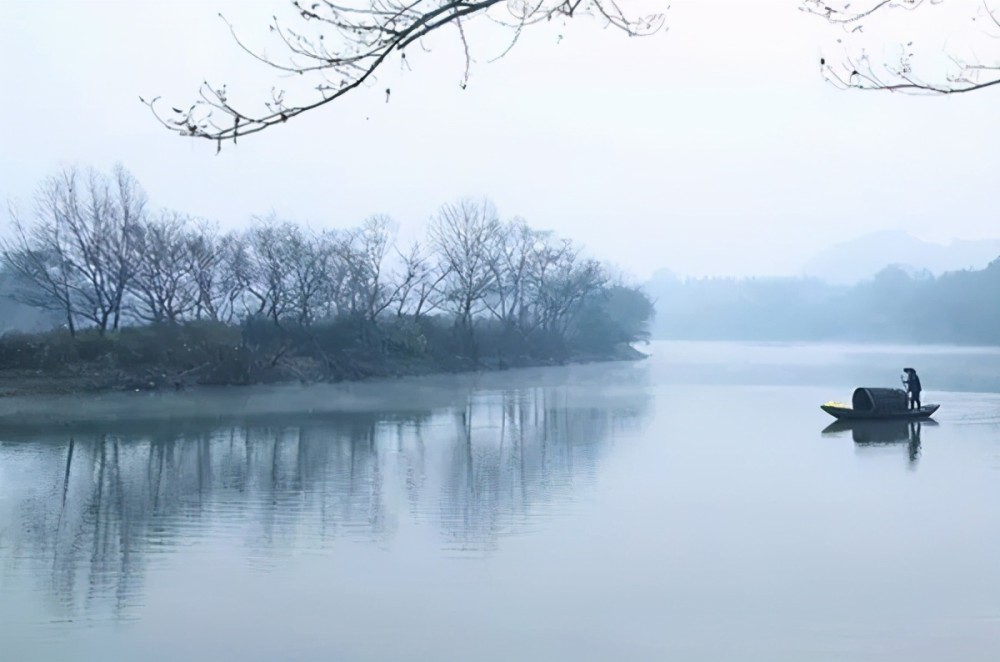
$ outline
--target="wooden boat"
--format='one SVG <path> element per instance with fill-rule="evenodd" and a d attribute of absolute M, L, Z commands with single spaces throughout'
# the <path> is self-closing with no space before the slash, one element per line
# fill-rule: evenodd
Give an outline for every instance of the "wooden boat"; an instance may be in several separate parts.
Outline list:
<path fill-rule="evenodd" d="M 821 409 L 839 420 L 917 420 L 930 418 L 941 406 L 937 404 L 929 404 L 916 409 L 905 410 L 892 412 L 880 412 L 860 411 L 853 408 L 829 405 L 821 405 Z"/>
<path fill-rule="evenodd" d="M 917 409 L 908 409 L 908 397 L 905 391 L 898 389 L 861 387 L 854 390 L 851 405 L 830 402 L 820 406 L 822 410 L 839 420 L 918 420 L 930 418 L 939 408 L 939 404 L 926 404 Z"/>

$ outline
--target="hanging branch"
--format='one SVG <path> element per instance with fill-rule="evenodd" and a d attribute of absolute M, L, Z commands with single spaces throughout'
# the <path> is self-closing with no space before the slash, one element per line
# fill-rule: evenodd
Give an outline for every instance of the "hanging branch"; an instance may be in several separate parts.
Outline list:
<path fill-rule="evenodd" d="M 351 6 L 331 0 L 291 0 L 299 21 L 319 27 L 308 32 L 304 27 L 288 26 L 274 16 L 270 28 L 284 54 L 276 58 L 247 46 L 230 23 L 225 21 L 238 45 L 251 57 L 283 74 L 315 80 L 311 97 L 303 101 L 289 101 L 284 88 L 272 88 L 262 108 L 251 110 L 231 101 L 225 85 L 217 88 L 204 81 L 193 104 L 164 111 L 158 105 L 159 97 L 144 102 L 165 127 L 183 136 L 216 141 L 219 150 L 224 142 L 259 132 L 326 105 L 373 79 L 376 73 L 391 56 L 397 55 L 406 67 L 406 49 L 442 27 L 456 25 L 465 51 L 465 72 L 461 85 L 465 88 L 472 63 L 466 29 L 472 20 L 487 17 L 514 32 L 509 51 L 525 27 L 561 17 L 593 16 L 633 37 L 659 32 L 665 21 L 663 13 L 629 18 L 615 0 L 364 0 Z M 386 88 L 386 102 L 392 91 Z"/>
<path fill-rule="evenodd" d="M 874 62 L 869 54 L 852 55 L 848 53 L 832 61 L 823 56 L 820 60 L 821 73 L 828 82 L 842 89 L 871 90 L 938 95 L 962 94 L 1000 85 L 1000 52 L 990 64 L 944 54 L 950 62 L 950 71 L 936 80 L 919 75 L 914 64 L 913 41 L 901 45 L 899 59 L 891 62 Z M 859 9 L 850 1 L 826 2 L 819 0 L 803 0 L 801 10 L 822 17 L 832 24 L 840 26 L 849 35 L 863 32 L 865 19 L 896 9 L 913 11 L 927 4 L 939 4 L 933 0 L 871 0 Z M 984 0 L 982 9 L 971 17 L 972 21 L 985 25 L 989 36 L 1000 39 L 1000 8 L 992 5 L 990 0 Z"/>

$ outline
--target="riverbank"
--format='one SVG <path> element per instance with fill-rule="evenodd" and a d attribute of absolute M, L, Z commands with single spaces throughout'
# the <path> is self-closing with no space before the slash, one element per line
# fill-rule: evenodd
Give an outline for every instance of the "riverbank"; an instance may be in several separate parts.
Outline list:
<path fill-rule="evenodd" d="M 501 366 L 495 361 L 476 364 L 468 363 L 463 367 L 455 366 L 445 369 L 423 362 L 352 366 L 353 376 L 331 379 L 318 374 L 309 375 L 300 367 L 293 369 L 277 369 L 266 379 L 259 382 L 224 384 L 199 384 L 194 374 L 182 374 L 165 370 L 155 371 L 150 369 L 132 372 L 90 364 L 69 365 L 58 371 L 0 369 L 0 398 L 116 392 L 155 392 L 227 387 L 236 389 L 248 386 L 271 384 L 330 384 L 394 378 L 485 372 L 524 368 L 621 361 L 637 361 L 645 359 L 647 355 L 627 345 L 603 356 L 594 354 L 574 356 L 564 360 L 522 360 Z"/>
<path fill-rule="evenodd" d="M 224 425 L 257 425 L 293 427 L 312 422 L 337 420 L 347 425 L 392 411 L 394 417 L 418 419 L 441 409 L 465 407 L 471 394 L 490 392 L 508 394 L 526 389 L 557 388 L 572 395 L 573 406 L 586 407 L 606 406 L 620 398 L 620 390 L 607 384 L 634 383 L 644 372 L 645 354 L 639 358 L 573 363 L 557 367 L 531 367 L 446 374 L 435 373 L 397 378 L 375 378 L 337 383 L 284 383 L 237 386 L 195 386 L 182 390 L 62 392 L 21 392 L 0 398 L 0 439 L 8 441 L 61 438 L 68 430 L 75 434 L 148 434 L 152 428 L 166 435 L 185 433 L 205 434 Z"/>
<path fill-rule="evenodd" d="M 61 332 L 0 337 L 0 398 L 118 392 L 142 392 L 187 391 L 201 387 L 240 387 L 256 385 L 341 383 L 377 379 L 477 372 L 581 363 L 642 360 L 646 355 L 625 342 L 600 350 L 553 345 L 546 353 L 524 343 L 516 346 L 485 334 L 483 340 L 489 340 L 490 352 L 475 359 L 459 355 L 445 337 L 428 345 L 425 334 L 421 334 L 422 351 L 414 351 L 392 345 L 385 341 L 324 346 L 317 333 L 298 335 L 288 331 L 262 342 L 249 343 L 244 329 L 220 324 L 203 324 L 172 327 L 127 329 L 113 335 L 82 334 L 74 338 Z"/>

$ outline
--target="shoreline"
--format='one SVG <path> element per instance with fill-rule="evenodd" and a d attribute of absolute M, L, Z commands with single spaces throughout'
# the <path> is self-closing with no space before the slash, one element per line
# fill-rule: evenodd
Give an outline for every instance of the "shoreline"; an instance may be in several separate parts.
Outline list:
<path fill-rule="evenodd" d="M 388 361 L 378 365 L 354 365 L 351 376 L 330 379 L 320 375 L 297 374 L 293 377 L 287 370 L 282 377 L 263 379 L 247 383 L 200 383 L 184 379 L 192 370 L 171 374 L 168 369 L 137 371 L 133 372 L 86 363 L 75 364 L 60 372 L 40 369 L 22 369 L 0 368 L 0 399 L 123 392 L 159 392 L 186 391 L 209 388 L 243 388 L 255 386 L 300 384 L 305 385 L 338 384 L 428 376 L 496 372 L 526 368 L 552 367 L 566 365 L 644 360 L 649 356 L 626 343 L 609 352 L 598 354 L 579 353 L 563 359 L 522 357 L 509 363 L 494 360 L 475 363 L 470 362 L 465 366 L 439 366 L 426 361 L 396 362 Z"/>
<path fill-rule="evenodd" d="M 194 385 L 178 390 L 171 388 L 72 388 L 55 375 L 39 376 L 36 384 L 11 384 L 11 371 L 0 370 L 0 431 L 12 441 L 18 432 L 86 427 L 90 424 L 100 427 L 110 423 L 127 425 L 171 420 L 200 421 L 218 423 L 287 417 L 289 425 L 302 418 L 382 411 L 392 405 L 393 410 L 417 413 L 456 403 L 455 377 L 472 388 L 493 382 L 496 387 L 509 388 L 509 375 L 528 380 L 529 385 L 554 384 L 546 368 L 563 367 L 584 376 L 598 378 L 587 366 L 631 365 L 644 361 L 649 355 L 629 346 L 607 355 L 578 356 L 563 362 L 541 361 L 504 368 L 485 366 L 472 370 L 432 370 L 396 375 L 374 375 L 359 379 L 308 382 L 291 380 L 225 385 Z M 559 373 L 556 382 L 564 384 L 566 373 Z"/>

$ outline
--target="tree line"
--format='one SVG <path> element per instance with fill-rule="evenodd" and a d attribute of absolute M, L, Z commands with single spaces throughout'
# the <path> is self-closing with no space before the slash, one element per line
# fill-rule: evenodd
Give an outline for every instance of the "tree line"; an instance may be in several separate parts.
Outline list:
<path fill-rule="evenodd" d="M 274 215 L 256 219 L 245 229 L 222 232 L 217 226 L 172 210 L 153 210 L 137 180 L 121 165 L 108 174 L 93 169 L 69 168 L 47 179 L 39 186 L 31 214 L 12 211 L 12 230 L 0 249 L 15 301 L 52 312 L 72 337 L 84 328 L 101 336 L 138 325 L 170 326 L 201 322 L 241 327 L 241 341 L 308 334 L 337 322 L 343 340 L 385 353 L 392 342 L 418 354 L 426 348 L 428 324 L 447 327 L 448 345 L 458 355 L 477 361 L 489 336 L 492 340 L 491 352 L 566 356 L 577 350 L 599 351 L 644 338 L 653 307 L 641 290 L 626 285 L 608 266 L 584 255 L 580 246 L 551 232 L 534 229 L 521 217 L 503 221 L 491 201 L 467 198 L 442 206 L 430 223 L 426 238 L 401 247 L 396 240 L 396 222 L 384 215 L 373 215 L 354 228 L 313 231 Z"/>
<path fill-rule="evenodd" d="M 928 272 L 912 272 L 898 266 L 888 266 L 872 278 L 852 286 L 833 285 L 811 278 L 662 280 L 647 286 L 661 308 L 654 334 L 660 338 L 781 341 L 824 340 L 942 343 L 1000 345 L 1000 257 L 983 269 L 948 272 L 936 277 Z"/>

